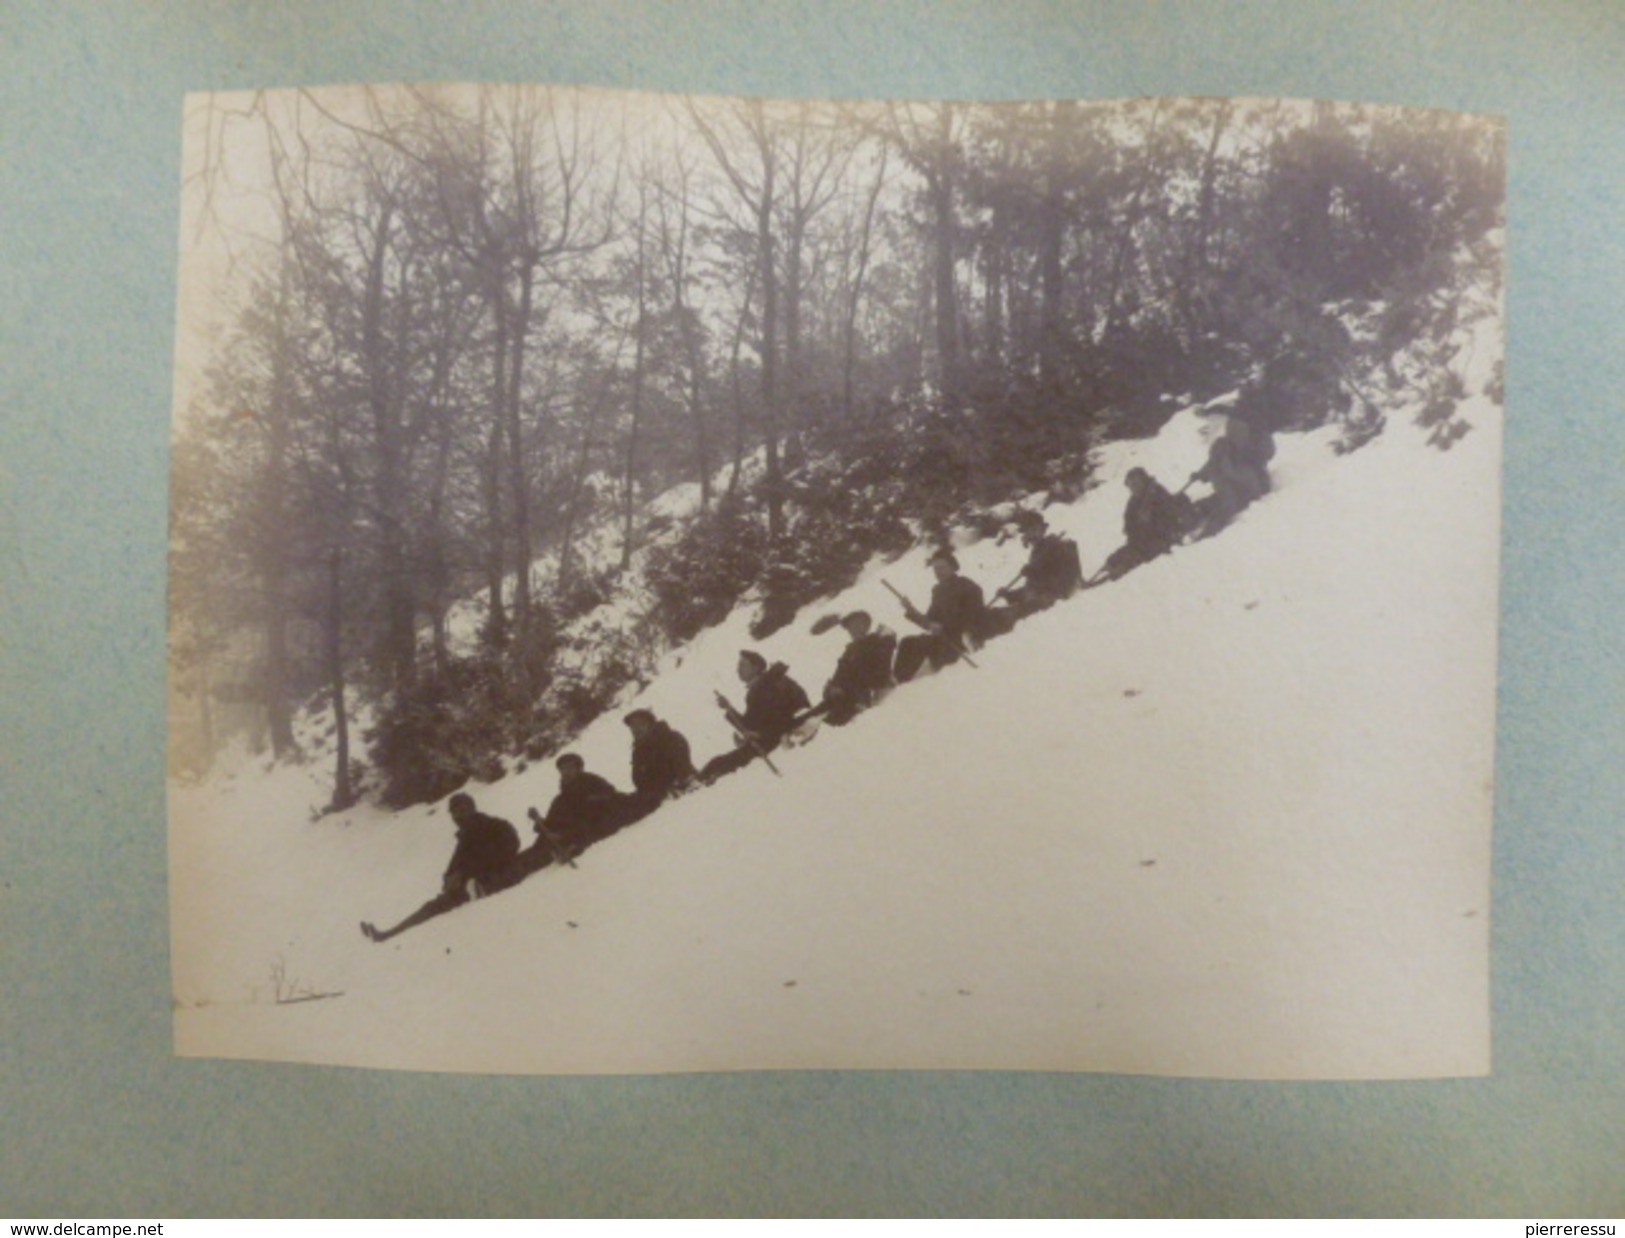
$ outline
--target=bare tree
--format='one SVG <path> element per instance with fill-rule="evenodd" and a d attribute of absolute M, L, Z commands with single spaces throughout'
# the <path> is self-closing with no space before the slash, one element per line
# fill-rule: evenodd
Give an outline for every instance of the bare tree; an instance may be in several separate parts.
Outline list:
<path fill-rule="evenodd" d="M 706 395 L 708 368 L 705 355 L 704 332 L 699 312 L 688 300 L 693 266 L 692 253 L 691 192 L 692 170 L 680 146 L 673 153 L 669 172 L 656 173 L 658 245 L 671 298 L 671 313 L 680 335 L 687 368 L 685 395 L 693 438 L 694 467 L 700 489 L 701 510 L 709 509 L 711 501 L 712 469 Z"/>
<path fill-rule="evenodd" d="M 924 105 L 900 104 L 889 107 L 886 133 L 910 166 L 923 178 L 929 214 L 932 252 L 931 287 L 934 299 L 934 336 L 938 361 L 938 380 L 946 397 L 956 399 L 959 386 L 960 330 L 956 268 L 957 196 L 961 166 L 962 110 L 950 101 Z"/>
<path fill-rule="evenodd" d="M 687 103 L 688 116 L 706 144 L 733 195 L 743 220 L 726 204 L 718 208 L 725 217 L 739 220 L 740 230 L 754 239 L 756 282 L 761 298 L 757 349 L 761 366 L 761 398 L 764 427 L 765 492 L 770 540 L 777 542 L 785 533 L 784 504 L 780 450 L 781 426 L 778 337 L 780 280 L 776 260 L 775 210 L 783 157 L 781 125 L 759 98 L 722 103 L 715 117 L 693 101 Z"/>

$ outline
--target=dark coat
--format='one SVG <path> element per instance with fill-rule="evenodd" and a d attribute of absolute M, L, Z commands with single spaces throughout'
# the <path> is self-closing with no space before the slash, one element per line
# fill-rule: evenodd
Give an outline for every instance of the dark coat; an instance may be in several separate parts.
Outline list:
<path fill-rule="evenodd" d="M 767 747 L 775 746 L 792 727 L 798 714 L 811 705 L 804 689 L 789 676 L 787 666 L 779 661 L 773 664 L 747 687 L 745 710 L 736 720 L 736 725 Z"/>
<path fill-rule="evenodd" d="M 1224 437 L 1232 443 L 1239 459 L 1256 468 L 1265 469 L 1275 454 L 1275 444 L 1272 432 L 1260 416 L 1246 417 L 1234 414 L 1228 421 Z"/>
<path fill-rule="evenodd" d="M 519 852 L 519 835 L 508 821 L 476 812 L 470 817 L 457 825 L 457 843 L 443 878 L 444 882 L 460 884 L 469 880 L 487 881 L 503 871 Z"/>
<path fill-rule="evenodd" d="M 632 778 L 637 795 L 646 800 L 663 799 L 695 774 L 690 746 L 686 738 L 663 720 L 656 720 L 648 733 L 634 740 L 631 754 Z"/>
<path fill-rule="evenodd" d="M 739 743 L 735 748 L 712 759 L 698 773 L 697 778 L 705 784 L 743 768 L 756 758 L 773 750 L 793 727 L 798 716 L 811 705 L 806 693 L 788 674 L 786 664 L 779 662 L 769 667 L 746 688 L 746 707 L 742 714 L 729 709 L 726 716 L 739 734 Z"/>
<path fill-rule="evenodd" d="M 1125 508 L 1124 531 L 1128 546 L 1140 561 L 1156 557 L 1170 548 L 1192 525 L 1192 504 L 1171 493 L 1154 479 L 1149 479 L 1140 493 L 1131 496 Z"/>
<path fill-rule="evenodd" d="M 952 647 L 969 646 L 983 638 L 986 631 L 986 610 L 984 593 L 981 587 L 964 576 L 956 574 L 945 581 L 938 582 L 933 588 L 931 602 L 924 616 L 928 624 L 938 625 L 942 635 Z"/>
<path fill-rule="evenodd" d="M 1083 578 L 1079 551 L 1075 542 L 1058 534 L 1046 534 L 1032 547 L 1023 575 L 1025 589 L 1034 602 L 1052 602 L 1070 597 L 1082 586 Z"/>
<path fill-rule="evenodd" d="M 596 831 L 614 819 L 622 806 L 624 797 L 606 780 L 598 775 L 585 771 L 560 789 L 552 801 L 542 824 L 545 829 L 567 839 Z"/>
<path fill-rule="evenodd" d="M 1267 468 L 1257 460 L 1258 453 L 1250 438 L 1234 438 L 1227 434 L 1213 442 L 1206 464 L 1192 478 L 1211 483 L 1214 492 L 1202 505 L 1210 531 L 1220 528 L 1254 500 L 1268 493 L 1271 485 Z"/>
<path fill-rule="evenodd" d="M 881 625 L 864 635 L 849 642 L 823 692 L 823 701 L 844 703 L 858 707 L 866 707 L 893 684 L 893 660 L 897 644 L 896 635 Z"/>

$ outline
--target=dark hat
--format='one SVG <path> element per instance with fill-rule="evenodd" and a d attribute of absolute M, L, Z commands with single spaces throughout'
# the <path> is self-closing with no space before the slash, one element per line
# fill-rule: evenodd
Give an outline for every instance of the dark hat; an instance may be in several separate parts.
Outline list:
<path fill-rule="evenodd" d="M 767 666 L 766 659 L 759 653 L 753 650 L 746 649 L 740 651 L 739 657 L 755 666 L 760 670 L 765 670 Z"/>
<path fill-rule="evenodd" d="M 939 549 L 929 557 L 928 563 L 944 562 L 957 571 L 960 565 L 958 560 L 952 551 L 945 547 Z"/>
<path fill-rule="evenodd" d="M 630 727 L 635 721 L 640 719 L 652 724 L 655 720 L 654 714 L 648 708 L 638 708 L 629 712 L 623 719 L 624 723 Z"/>

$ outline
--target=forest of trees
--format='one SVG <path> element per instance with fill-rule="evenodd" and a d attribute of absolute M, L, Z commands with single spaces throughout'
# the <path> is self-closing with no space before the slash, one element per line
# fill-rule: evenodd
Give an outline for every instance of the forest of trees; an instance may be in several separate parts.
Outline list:
<path fill-rule="evenodd" d="M 1202 400 L 1253 381 L 1282 430 L 1341 422 L 1351 448 L 1381 428 L 1370 382 L 1412 382 L 1392 362 L 1413 341 L 1446 335 L 1464 271 L 1496 261 L 1504 176 L 1501 128 L 1475 117 L 1359 106 L 1212 99 L 1014 104 L 849 104 L 625 96 L 533 86 L 296 91 L 193 98 L 187 117 L 187 245 L 221 272 L 181 312 L 218 317 L 209 356 L 177 411 L 173 448 L 171 646 L 175 686 L 189 718 L 173 759 L 202 769 L 236 718 L 251 717 L 276 759 L 298 758 L 295 719 L 305 706 L 327 707 L 336 807 L 369 790 L 396 805 L 438 796 L 518 755 L 553 753 L 671 647 L 754 598 L 763 635 L 855 575 L 864 562 L 1017 494 L 1081 494 L 1092 447 L 1109 437 L 1154 434 L 1178 396 Z M 1441 446 L 1463 431 L 1447 391 L 1424 392 Z M 579 621 L 609 602 L 615 617 L 584 649 Z M 478 635 L 459 633 L 473 605 Z"/>

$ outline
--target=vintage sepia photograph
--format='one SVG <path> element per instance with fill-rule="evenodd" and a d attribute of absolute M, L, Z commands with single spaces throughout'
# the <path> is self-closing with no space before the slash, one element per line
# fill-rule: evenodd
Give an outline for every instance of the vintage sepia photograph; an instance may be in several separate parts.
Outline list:
<path fill-rule="evenodd" d="M 439 1071 L 578 1074 L 806 1069 L 1045 1070 L 1249 1079 L 1430 1079 L 1490 1072 L 1490 901 L 1506 259 L 1505 130 L 1499 118 L 1317 99 L 1177 98 L 1006 103 L 695 98 L 539 85 L 354 85 L 186 98 L 170 527 L 168 793 L 174 1037 L 177 1054 Z"/>

